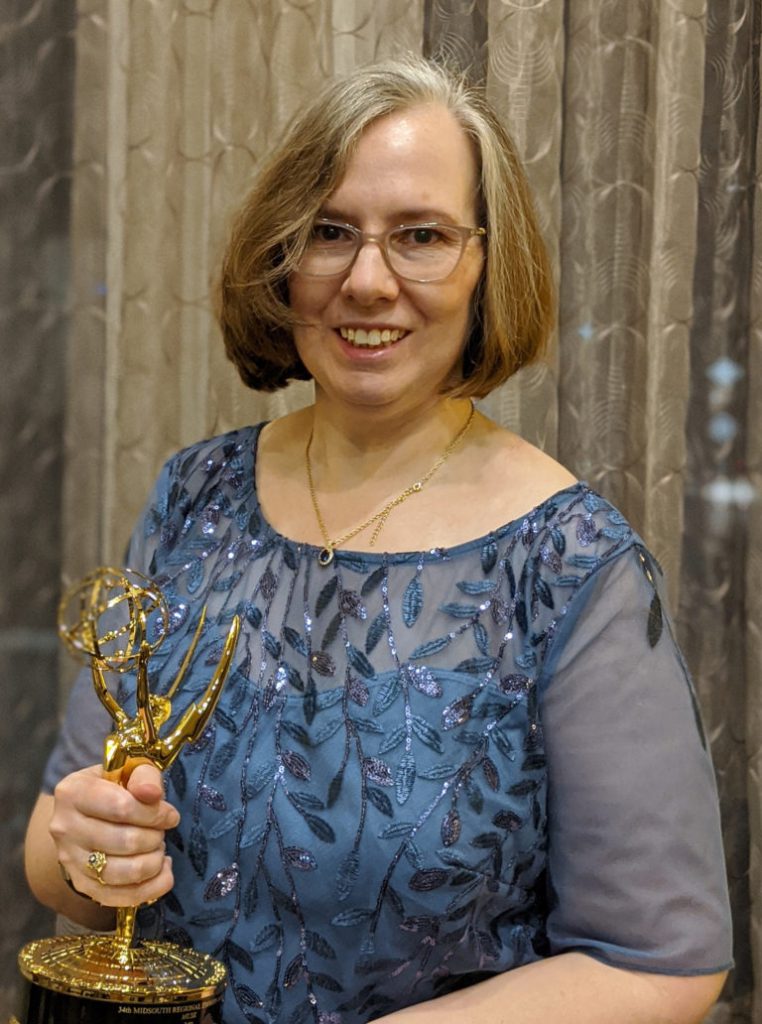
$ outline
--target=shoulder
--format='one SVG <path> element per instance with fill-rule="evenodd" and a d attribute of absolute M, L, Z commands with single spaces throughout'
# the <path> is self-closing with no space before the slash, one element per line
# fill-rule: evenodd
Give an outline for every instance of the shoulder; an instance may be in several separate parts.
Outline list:
<path fill-rule="evenodd" d="M 238 492 L 253 480 L 253 468 L 258 437 L 263 424 L 238 428 L 197 442 L 177 451 L 166 460 L 160 471 L 148 503 L 147 517 L 164 523 L 172 515 L 185 513 L 190 505 L 198 502 L 201 497 L 220 489 Z"/>
<path fill-rule="evenodd" d="M 200 464 L 204 464 L 211 468 L 251 451 L 256 445 L 257 439 L 265 424 L 260 423 L 253 426 L 245 426 L 233 429 L 224 433 L 200 440 L 175 452 L 165 463 L 164 469 L 180 475 L 191 471 Z"/>
<path fill-rule="evenodd" d="M 493 523 L 508 522 L 523 518 L 555 495 L 577 484 L 577 478 L 555 459 L 518 435 L 499 426 L 485 417 L 480 417 L 469 450 L 469 475 L 487 501 L 495 507 L 486 515 Z"/>

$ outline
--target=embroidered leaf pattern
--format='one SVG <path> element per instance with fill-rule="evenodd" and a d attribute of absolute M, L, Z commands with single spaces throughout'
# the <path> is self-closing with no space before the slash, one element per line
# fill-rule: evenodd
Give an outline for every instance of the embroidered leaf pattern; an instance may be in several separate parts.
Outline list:
<path fill-rule="evenodd" d="M 282 755 L 282 760 L 284 765 L 295 778 L 302 780 L 309 780 L 311 777 L 311 768 L 308 761 L 301 755 L 295 751 L 285 750 Z"/>
<path fill-rule="evenodd" d="M 325 938 L 316 932 L 307 930 L 305 933 L 305 939 L 307 947 L 321 957 L 325 959 L 336 959 L 337 955 L 335 950 Z"/>
<path fill-rule="evenodd" d="M 326 652 L 322 650 L 311 654 L 310 663 L 315 672 L 322 676 L 333 676 L 336 670 L 336 666 L 332 657 Z"/>
<path fill-rule="evenodd" d="M 402 757 L 397 768 L 395 785 L 397 802 L 401 805 L 407 802 L 412 790 L 416 774 L 416 765 L 414 756 L 409 752 Z"/>
<path fill-rule="evenodd" d="M 283 634 L 285 641 L 295 650 L 300 654 L 306 657 L 308 652 L 306 643 L 304 639 L 296 630 L 291 627 L 284 627 Z"/>
<path fill-rule="evenodd" d="M 426 892 L 434 890 L 446 884 L 450 875 L 447 870 L 439 868 L 429 868 L 416 871 L 412 876 L 409 883 L 410 888 L 420 892 Z"/>
<path fill-rule="evenodd" d="M 654 593 L 650 606 L 648 617 L 647 632 L 648 640 L 649 644 L 652 648 L 656 646 L 661 636 L 663 628 L 663 617 L 661 603 L 658 594 Z"/>
<path fill-rule="evenodd" d="M 497 561 L 498 553 L 497 543 L 493 539 L 489 539 L 483 546 L 481 550 L 481 563 L 482 569 L 485 575 L 489 574 L 493 569 Z"/>
<path fill-rule="evenodd" d="M 433 698 L 437 698 L 441 697 L 443 692 L 442 685 L 435 679 L 433 675 L 426 666 L 413 666 L 408 668 L 407 674 L 410 684 L 419 692 Z"/>
<path fill-rule="evenodd" d="M 349 676 L 348 689 L 349 699 L 362 708 L 367 704 L 370 697 L 370 691 L 366 683 L 362 680 L 353 675 Z"/>
<path fill-rule="evenodd" d="M 380 759 L 375 757 L 366 757 L 363 764 L 364 770 L 370 780 L 384 786 L 391 786 L 393 783 L 393 776 L 390 767 Z"/>
<path fill-rule="evenodd" d="M 450 642 L 450 637 L 444 636 L 424 643 L 416 647 L 410 655 L 410 659 L 414 660 L 430 656 L 437 653 L 445 648 Z"/>
<path fill-rule="evenodd" d="M 199 790 L 199 794 L 201 798 L 207 805 L 215 810 L 221 811 L 225 811 L 227 807 L 224 797 L 219 791 L 207 785 L 202 785 Z"/>
<path fill-rule="evenodd" d="M 300 954 L 291 961 L 284 973 L 283 984 L 286 989 L 294 987 L 303 975 L 305 968 L 304 957 Z"/>
<path fill-rule="evenodd" d="M 333 829 L 327 821 L 313 814 L 305 814 L 304 819 L 313 833 L 321 840 L 326 843 L 334 843 L 336 837 Z"/>
<path fill-rule="evenodd" d="M 538 686 L 559 625 L 587 579 L 620 554 L 633 551 L 647 582 L 641 637 L 645 657 L 669 632 L 656 588 L 657 568 L 617 512 L 583 485 L 570 488 L 515 522 L 460 550 L 370 555 L 339 549 L 328 568 L 316 564 L 315 549 L 277 536 L 258 510 L 250 429 L 190 449 L 174 461 L 145 522 L 146 558 L 168 592 L 171 626 L 151 670 L 166 690 L 188 644 L 201 602 L 208 601 L 209 617 L 184 689 L 188 699 L 199 700 L 221 654 L 224 635 L 234 613 L 242 618 L 242 638 L 217 710 L 200 740 L 184 750 L 168 774 L 172 800 L 179 802 L 183 820 L 167 835 L 180 882 L 160 907 L 164 932 L 205 949 L 215 945 L 231 976 L 226 998 L 232 1020 L 336 1024 L 343 1018 L 376 1019 L 399 1009 L 397 998 L 420 978 L 442 979 L 435 991 L 446 991 L 453 950 L 465 970 L 502 972 L 532 949 L 533 930 L 504 927 L 518 899 L 537 900 L 545 868 L 546 765 Z M 328 922 L 314 908 L 328 905 Z M 536 913 L 527 901 L 524 920 Z"/>
<path fill-rule="evenodd" d="M 204 899 L 208 901 L 224 898 L 229 895 L 237 889 L 239 882 L 239 870 L 237 864 L 217 872 L 212 878 L 207 885 L 204 892 Z"/>
<path fill-rule="evenodd" d="M 370 594 L 380 585 L 384 578 L 386 571 L 384 567 L 380 566 L 369 575 L 362 584 L 360 592 L 362 597 L 366 597 Z"/>
<path fill-rule="evenodd" d="M 318 596 L 315 606 L 315 618 L 319 617 L 322 613 L 331 603 L 338 588 L 338 578 L 335 576 L 329 580 L 321 590 Z"/>
<path fill-rule="evenodd" d="M 190 836 L 189 852 L 190 860 L 196 873 L 199 877 L 203 877 L 206 873 L 207 862 L 208 858 L 208 850 L 206 836 L 202 829 L 198 826 L 194 826 Z"/>
<path fill-rule="evenodd" d="M 470 719 L 474 698 L 474 694 L 469 694 L 456 700 L 446 707 L 442 712 L 442 728 L 445 730 L 451 730 L 463 724 Z"/>
<path fill-rule="evenodd" d="M 381 685 L 377 692 L 377 696 L 373 706 L 374 715 L 381 715 L 388 710 L 401 694 L 402 690 L 401 680 L 399 674 L 395 673 L 391 678 Z"/>
<path fill-rule="evenodd" d="M 315 858 L 310 851 L 297 847 L 285 847 L 283 853 L 285 862 L 291 867 L 300 871 L 311 871 L 316 870 L 318 866 Z"/>
<path fill-rule="evenodd" d="M 281 941 L 282 929 L 281 925 L 269 924 L 263 927 L 251 944 L 253 953 L 257 953 L 269 949 L 277 945 Z"/>
<path fill-rule="evenodd" d="M 370 785 L 367 789 L 367 795 L 369 800 L 376 808 L 380 813 L 387 817 L 393 817 L 394 812 L 390 798 L 382 791 Z"/>
<path fill-rule="evenodd" d="M 428 747 L 440 755 L 443 750 L 443 744 L 438 731 L 424 718 L 413 714 L 410 719 L 412 730 L 415 736 Z"/>
<path fill-rule="evenodd" d="M 441 825 L 441 836 L 442 842 L 445 847 L 451 846 L 457 842 L 461 833 L 462 823 L 456 807 L 454 807 L 445 815 Z"/>
<path fill-rule="evenodd" d="M 360 675 L 366 678 L 373 678 L 375 675 L 375 670 L 365 654 L 354 646 L 348 645 L 347 650 L 348 658 L 350 663 Z"/>
<path fill-rule="evenodd" d="M 412 628 L 415 624 L 423 607 L 423 589 L 419 576 L 416 574 L 410 581 L 405 590 L 402 602 L 402 614 L 404 623 L 408 628 Z"/>
<path fill-rule="evenodd" d="M 338 635 L 341 627 L 342 618 L 338 611 L 330 620 L 323 636 L 322 643 L 323 652 L 331 647 Z"/>
<path fill-rule="evenodd" d="M 341 592 L 339 600 L 339 606 L 340 610 L 344 615 L 348 615 L 358 619 L 363 620 L 367 618 L 367 612 L 359 594 L 350 590 L 346 590 Z"/>
<path fill-rule="evenodd" d="M 360 865 L 359 856 L 356 850 L 352 850 L 347 856 L 341 864 L 337 872 L 336 883 L 336 890 L 339 901 L 346 900 L 351 893 L 358 874 Z"/>
<path fill-rule="evenodd" d="M 363 923 L 373 916 L 373 909 L 354 908 L 354 909 L 343 911 L 337 914 L 332 918 L 331 923 L 340 927 L 349 927 Z"/>
<path fill-rule="evenodd" d="M 365 643 L 365 652 L 368 656 L 373 652 L 385 631 L 386 625 L 386 616 L 384 612 L 380 612 L 373 620 L 368 630 Z"/>

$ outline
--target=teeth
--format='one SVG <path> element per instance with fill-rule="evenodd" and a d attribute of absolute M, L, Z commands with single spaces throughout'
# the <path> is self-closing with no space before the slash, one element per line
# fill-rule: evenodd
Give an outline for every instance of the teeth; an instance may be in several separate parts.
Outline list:
<path fill-rule="evenodd" d="M 405 335 L 406 331 L 395 329 L 371 330 L 346 328 L 342 327 L 340 331 L 342 338 L 357 346 L 364 347 L 377 347 L 383 344 L 389 344 L 397 341 Z"/>

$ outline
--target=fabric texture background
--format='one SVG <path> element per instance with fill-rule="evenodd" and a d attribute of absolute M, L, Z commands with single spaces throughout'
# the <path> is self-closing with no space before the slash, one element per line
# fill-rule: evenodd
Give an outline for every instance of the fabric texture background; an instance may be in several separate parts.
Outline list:
<path fill-rule="evenodd" d="M 271 397 L 244 392 L 224 358 L 208 300 L 229 220 L 263 154 L 295 110 L 324 80 L 360 63 L 406 50 L 446 54 L 485 78 L 489 96 L 514 134 L 526 162 L 556 270 L 560 298 L 559 335 L 547 364 L 525 371 L 483 403 L 485 411 L 549 450 L 623 509 L 663 563 L 708 718 L 724 805 L 737 931 L 737 969 L 721 1013 L 748 1013 L 754 958 L 761 974 L 759 891 L 758 841 L 759 820 L 760 690 L 759 600 L 752 583 L 752 535 L 759 535 L 759 504 L 744 509 L 745 483 L 759 484 L 759 422 L 759 318 L 752 319 L 758 237 L 751 213 L 757 186 L 759 2 L 539 0 L 374 4 L 367 0 L 251 4 L 232 1 L 80 3 L 74 204 L 74 266 L 84 273 L 79 246 L 96 261 L 77 295 L 77 324 L 72 333 L 65 510 L 66 568 L 73 575 L 106 558 L 117 558 L 159 463 L 170 451 L 199 437 L 285 411 L 309 400 L 309 384 Z M 100 311 L 91 304 L 93 271 L 107 283 Z M 93 96 L 100 96 L 107 123 L 93 116 Z M 104 501 L 81 500 L 97 490 Z"/>
<path fill-rule="evenodd" d="M 365 0 L 78 0 L 76 20 L 64 30 L 76 45 L 70 235 L 72 282 L 65 378 L 66 413 L 62 535 L 64 574 L 72 579 L 97 564 L 117 560 L 161 461 L 172 451 L 204 436 L 285 412 L 310 400 L 309 384 L 269 397 L 244 391 L 224 357 L 209 299 L 229 221 L 260 160 L 302 101 L 327 79 L 362 62 L 408 50 L 448 55 L 482 79 L 525 159 L 554 264 L 560 299 L 559 332 L 546 363 L 523 372 L 481 404 L 486 412 L 543 447 L 623 509 L 664 566 L 683 644 L 701 697 L 718 773 L 735 916 L 737 966 L 712 1022 L 762 1020 L 762 998 L 754 992 L 754 978 L 762 978 L 762 594 L 762 302 L 759 53 L 762 0 Z M 47 4 L 19 5 L 15 21 L 26 24 Z"/>

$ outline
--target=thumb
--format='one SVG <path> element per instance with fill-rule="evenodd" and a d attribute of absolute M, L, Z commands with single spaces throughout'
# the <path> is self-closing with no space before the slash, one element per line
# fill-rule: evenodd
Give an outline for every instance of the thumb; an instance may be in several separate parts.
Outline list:
<path fill-rule="evenodd" d="M 161 772 L 156 766 L 148 763 L 144 763 L 137 766 L 130 775 L 126 788 L 131 795 L 141 802 L 146 804 L 157 803 L 164 798 L 164 789 Z"/>

